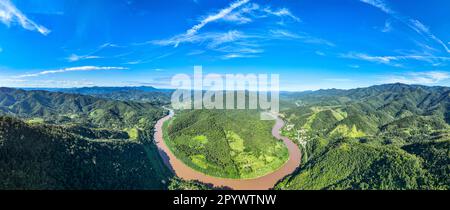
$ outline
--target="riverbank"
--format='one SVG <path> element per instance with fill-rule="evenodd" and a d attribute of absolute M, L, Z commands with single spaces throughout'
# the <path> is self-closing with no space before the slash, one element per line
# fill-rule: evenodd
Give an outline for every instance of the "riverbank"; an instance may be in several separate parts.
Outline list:
<path fill-rule="evenodd" d="M 238 190 L 265 190 L 273 188 L 277 182 L 286 176 L 294 172 L 300 165 L 301 153 L 297 145 L 295 144 L 289 139 L 280 135 L 280 130 L 284 125 L 284 121 L 278 117 L 272 131 L 272 135 L 276 138 L 283 141 L 287 147 L 289 152 L 289 159 L 282 167 L 275 171 L 259 178 L 249 179 L 230 179 L 214 177 L 206 175 L 191 168 L 186 165 L 173 154 L 165 142 L 164 139 L 163 127 L 165 122 L 171 119 L 174 115 L 173 111 L 171 110 L 169 115 L 159 120 L 155 126 L 155 142 L 159 149 L 160 154 L 167 166 L 179 177 L 186 180 L 195 180 L 218 187 L 223 187 Z"/>

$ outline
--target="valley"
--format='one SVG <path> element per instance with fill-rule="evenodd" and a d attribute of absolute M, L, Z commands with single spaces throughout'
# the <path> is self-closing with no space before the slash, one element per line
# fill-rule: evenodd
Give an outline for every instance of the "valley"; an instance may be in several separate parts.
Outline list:
<path fill-rule="evenodd" d="M 193 110 L 179 111 L 174 115 L 164 108 L 170 106 L 170 90 L 159 90 L 151 88 L 88 88 L 64 90 L 25 90 L 0 87 L 0 178 L 4 181 L 0 189 L 198 189 L 239 189 L 314 190 L 354 189 L 358 190 L 371 189 L 379 190 L 402 189 L 449 189 L 450 159 L 450 89 L 446 87 L 434 87 L 398 84 L 388 84 L 349 90 L 322 90 L 310 92 L 287 92 L 281 94 L 281 112 L 278 121 L 260 121 L 258 113 L 247 110 Z"/>
<path fill-rule="evenodd" d="M 206 189 L 210 188 L 244 190 L 264 190 L 271 189 L 279 180 L 295 171 L 300 166 L 301 154 L 299 148 L 289 139 L 280 135 L 280 130 L 284 125 L 284 121 L 278 118 L 272 129 L 272 134 L 274 138 L 282 140 L 288 151 L 288 160 L 279 168 L 269 173 L 257 178 L 241 179 L 221 178 L 207 175 L 190 167 L 176 156 L 173 151 L 168 146 L 167 141 L 164 137 L 167 133 L 167 125 L 174 116 L 174 112 L 172 110 L 169 115 L 159 121 L 158 122 L 155 127 L 156 131 L 155 136 L 156 143 L 165 162 L 177 176 L 185 180 L 196 181 L 191 183 L 185 183 L 185 187 L 182 182 L 187 182 L 180 180 L 175 183 L 178 187 L 174 189 Z M 202 187 L 202 186 L 194 183 L 197 182 L 205 184 L 207 185 Z"/>
<path fill-rule="evenodd" d="M 1 182 L 0 189 L 31 189 L 35 190 L 50 189 L 70 189 L 74 190 L 99 189 L 109 190 L 130 189 L 166 189 L 172 175 L 161 159 L 152 140 L 152 128 L 157 119 L 161 118 L 165 113 L 164 109 L 153 104 L 144 102 L 111 100 L 106 97 L 94 97 L 85 95 L 43 91 L 37 90 L 30 91 L 8 88 L 0 88 L 0 176 Z"/>
<path fill-rule="evenodd" d="M 173 153 L 188 166 L 211 176 L 235 179 L 248 179 L 260 177 L 270 173 L 280 168 L 288 159 L 288 150 L 282 142 L 272 137 L 270 132 L 274 124 L 274 121 L 263 121 L 259 119 L 259 112 L 251 110 L 194 110 L 192 111 L 181 111 L 177 113 L 175 117 L 164 125 L 164 140 Z"/>
<path fill-rule="evenodd" d="M 288 177 L 277 185 L 275 189 L 377 189 L 381 190 L 394 189 L 448 189 L 450 185 L 449 180 L 450 153 L 449 149 L 450 137 L 449 116 L 450 101 L 449 97 L 450 89 L 446 87 L 432 87 L 397 84 L 389 84 L 365 88 L 346 90 L 326 90 L 307 93 L 294 93 L 289 96 L 289 100 L 297 104 L 291 108 L 285 109 L 282 113 L 290 126 L 283 129 L 283 134 L 294 140 L 304 152 L 303 164 L 299 171 Z M 442 165 L 436 168 L 429 166 L 438 162 Z"/>

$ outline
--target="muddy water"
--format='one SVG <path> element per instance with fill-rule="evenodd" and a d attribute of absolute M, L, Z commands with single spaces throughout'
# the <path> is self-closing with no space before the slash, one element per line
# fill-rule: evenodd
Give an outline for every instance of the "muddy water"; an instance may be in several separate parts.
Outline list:
<path fill-rule="evenodd" d="M 237 190 L 266 190 L 274 187 L 277 182 L 286 176 L 294 172 L 300 164 L 301 158 L 301 153 L 297 145 L 296 145 L 289 139 L 280 135 L 280 130 L 284 125 L 284 121 L 278 118 L 272 130 L 272 135 L 276 138 L 282 140 L 287 146 L 289 153 L 289 160 L 279 169 L 267 175 L 258 178 L 241 180 L 237 179 L 231 179 L 212 177 L 197 171 L 187 166 L 180 160 L 175 157 L 164 142 L 162 129 L 164 122 L 165 122 L 173 117 L 173 112 L 171 111 L 169 115 L 159 120 L 155 126 L 155 140 L 161 156 L 166 164 L 177 176 L 186 180 L 196 180 L 205 183 L 214 185 L 216 187 L 225 187 Z"/>

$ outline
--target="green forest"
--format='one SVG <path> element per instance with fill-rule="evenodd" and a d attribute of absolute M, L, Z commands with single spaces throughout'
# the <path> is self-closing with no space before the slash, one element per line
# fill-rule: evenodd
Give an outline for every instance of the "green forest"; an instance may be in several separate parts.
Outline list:
<path fill-rule="evenodd" d="M 176 114 L 174 120 L 168 122 L 165 126 L 165 141 L 174 154 L 186 164 L 191 167 L 206 174 L 218 177 L 241 179 L 253 178 L 265 175 L 281 167 L 288 160 L 288 151 L 284 144 L 280 141 L 272 137 L 271 132 L 274 122 L 272 121 L 261 121 L 259 112 L 248 110 L 195 110 L 193 111 L 183 111 Z"/>
<path fill-rule="evenodd" d="M 275 188 L 280 189 L 429 189 L 450 189 L 450 183 L 450 99 L 450 87 L 431 87 L 395 84 L 349 90 L 326 90 L 307 93 L 291 93 L 284 96 L 285 109 L 282 113 L 288 124 L 283 130 L 283 134 L 289 137 L 299 145 L 303 152 L 303 163 L 298 171 L 280 182 Z"/>
<path fill-rule="evenodd" d="M 164 163 L 153 140 L 154 124 L 169 112 L 162 107 L 168 106 L 171 92 L 147 87 L 117 87 L 106 88 L 85 88 L 36 90 L 0 88 L 0 189 L 144 189 L 199 190 L 214 189 L 211 185 L 193 181 L 186 181 L 174 176 Z M 281 134 L 290 138 L 302 150 L 302 162 L 297 170 L 274 186 L 275 190 L 363 190 L 367 189 L 384 190 L 400 189 L 439 190 L 449 190 L 450 183 L 450 88 L 397 84 L 389 84 L 349 90 L 324 90 L 304 92 L 281 92 L 281 116 L 286 123 Z M 274 121 L 261 121 L 258 110 L 193 110 L 189 111 L 177 111 L 175 118 L 164 125 L 164 139 L 175 155 L 191 168 L 212 176 L 239 179 L 259 177 L 278 169 L 288 160 L 288 154 L 285 145 L 271 135 Z"/>
<path fill-rule="evenodd" d="M 0 123 L 0 176 L 1 182 L 0 189 L 166 189 L 173 175 L 163 163 L 152 140 L 153 136 L 153 127 L 156 121 L 165 115 L 166 111 L 154 103 L 134 101 L 122 101 L 110 99 L 106 96 L 98 97 L 58 92 L 38 91 L 29 91 L 7 88 L 0 88 Z"/>

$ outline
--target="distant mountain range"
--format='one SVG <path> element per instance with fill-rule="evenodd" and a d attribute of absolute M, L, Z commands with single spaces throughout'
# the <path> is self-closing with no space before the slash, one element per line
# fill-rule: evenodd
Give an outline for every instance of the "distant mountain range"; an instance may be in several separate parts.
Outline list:
<path fill-rule="evenodd" d="M 161 104 L 167 104 L 170 100 L 170 94 L 174 91 L 170 89 L 159 89 L 149 86 L 131 86 L 129 87 L 93 87 L 71 88 L 22 88 L 20 89 L 31 91 L 36 90 L 40 90 L 44 91 L 65 93 L 76 94 L 89 95 L 93 96 L 113 99 L 127 101 L 131 100 L 132 101 L 149 102 Z"/>
<path fill-rule="evenodd" d="M 69 88 L 22 88 L 20 89 L 27 90 L 43 90 L 53 92 L 74 93 L 80 94 L 91 95 L 106 94 L 116 92 L 138 91 L 147 92 L 161 92 L 172 91 L 168 89 L 158 89 L 151 86 L 139 86 L 117 87 L 99 87 L 95 86 L 93 87 Z"/>

